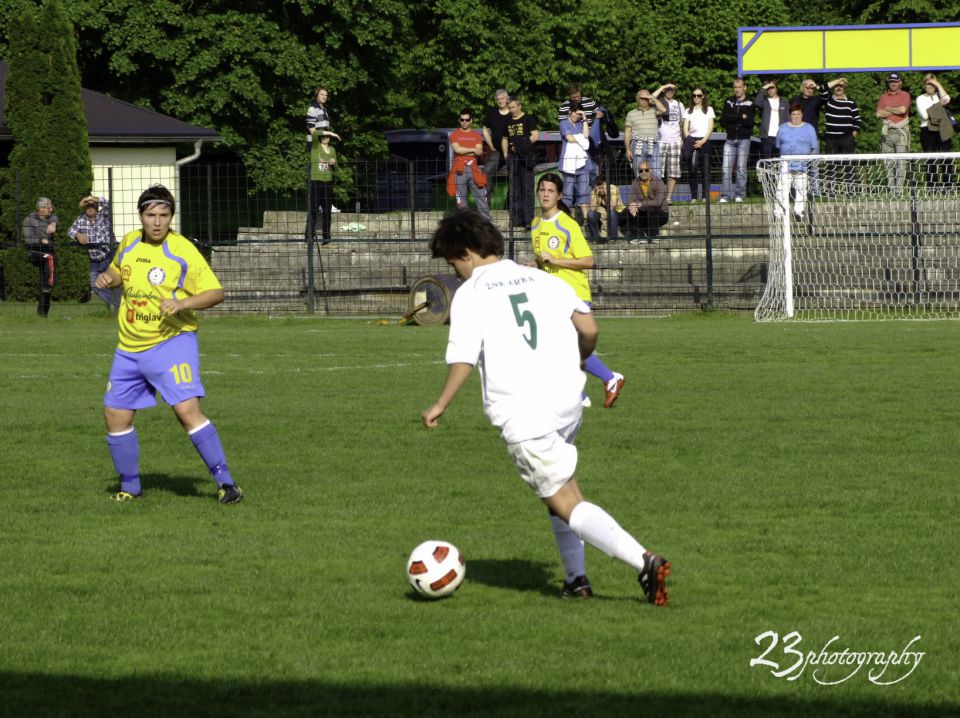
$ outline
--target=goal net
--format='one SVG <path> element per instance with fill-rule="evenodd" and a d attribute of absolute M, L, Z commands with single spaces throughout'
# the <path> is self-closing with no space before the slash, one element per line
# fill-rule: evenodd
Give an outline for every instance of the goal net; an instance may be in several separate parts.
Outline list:
<path fill-rule="evenodd" d="M 765 196 L 770 242 L 766 288 L 755 312 L 756 321 L 960 318 L 960 196 L 957 185 L 959 153 L 913 153 L 905 154 L 823 155 L 785 157 L 760 161 L 756 168 Z"/>

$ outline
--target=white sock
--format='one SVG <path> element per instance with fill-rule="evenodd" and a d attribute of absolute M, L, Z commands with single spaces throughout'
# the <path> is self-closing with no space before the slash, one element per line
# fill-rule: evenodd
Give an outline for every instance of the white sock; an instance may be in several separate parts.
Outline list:
<path fill-rule="evenodd" d="M 559 517 L 551 513 L 550 518 L 553 531 L 564 567 L 565 573 L 565 581 L 569 583 L 578 576 L 585 575 L 585 561 L 583 541 L 571 530 L 570 526 Z"/>
<path fill-rule="evenodd" d="M 641 545 L 617 523 L 615 519 L 600 507 L 582 500 L 571 512 L 569 523 L 571 529 L 583 540 L 610 556 L 626 563 L 639 573 L 643 570 L 645 548 Z"/>

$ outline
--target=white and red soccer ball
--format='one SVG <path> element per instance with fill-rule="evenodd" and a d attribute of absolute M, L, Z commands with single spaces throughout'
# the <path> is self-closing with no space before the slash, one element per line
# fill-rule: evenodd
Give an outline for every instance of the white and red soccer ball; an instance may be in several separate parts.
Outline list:
<path fill-rule="evenodd" d="M 407 578 L 413 589 L 426 598 L 434 599 L 448 596 L 455 592 L 463 581 L 466 573 L 465 562 L 462 554 L 457 548 L 448 542 L 437 540 L 428 540 L 417 546 L 411 553 L 407 563 Z"/>

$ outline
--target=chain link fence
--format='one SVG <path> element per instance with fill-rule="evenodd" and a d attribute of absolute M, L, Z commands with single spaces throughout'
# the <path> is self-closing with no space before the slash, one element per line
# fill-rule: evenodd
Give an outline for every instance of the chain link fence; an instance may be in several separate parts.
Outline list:
<path fill-rule="evenodd" d="M 413 286 L 424 277 L 452 274 L 444 262 L 430 258 L 427 243 L 437 221 L 456 203 L 447 193 L 448 157 L 409 158 L 394 155 L 379 160 L 341 160 L 335 175 L 329 243 L 322 242 L 322 211 L 310 218 L 308 169 L 305 165 L 303 188 L 283 192 L 258 189 L 240 164 L 194 162 L 177 167 L 133 165 L 95 168 L 95 194 L 110 197 L 116 236 L 138 227 L 135 199 L 145 187 L 162 180 L 175 194 L 179 202 L 174 226 L 202 248 L 226 290 L 227 300 L 211 312 L 223 313 L 312 314 L 335 316 L 401 315 L 411 307 Z M 651 315 L 716 308 L 753 311 L 765 287 L 767 268 L 768 227 L 763 201 L 752 168 L 745 202 L 719 204 L 722 139 L 713 143 L 706 165 L 705 183 L 709 201 L 690 203 L 686 167 L 677 186 L 667 221 L 654 242 L 631 243 L 623 236 L 592 244 L 596 265 L 590 274 L 596 312 L 612 314 Z M 505 235 L 508 256 L 521 262 L 532 258 L 529 233 L 510 219 L 511 177 L 503 166 L 488 186 L 491 217 Z M 628 201 L 633 171 L 622 154 L 610 153 L 604 171 Z M 66 230 L 80 210 L 57 208 L 62 222 L 58 240 L 67 243 Z M 534 178 L 557 166 L 549 150 L 539 156 Z M 18 221 L 33 208 L 17 207 Z M 16 246 L 20 236 L 7 237 L 6 246 Z"/>

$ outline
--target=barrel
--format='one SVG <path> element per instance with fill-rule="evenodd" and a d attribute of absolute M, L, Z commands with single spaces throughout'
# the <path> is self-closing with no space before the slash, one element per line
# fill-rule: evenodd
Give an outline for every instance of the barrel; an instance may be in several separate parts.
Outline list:
<path fill-rule="evenodd" d="M 411 311 L 426 301 L 427 305 L 414 314 L 413 318 L 418 325 L 427 326 L 442 325 L 449 321 L 451 301 L 461 282 L 455 275 L 431 275 L 415 282 L 410 291 L 407 311 Z"/>

